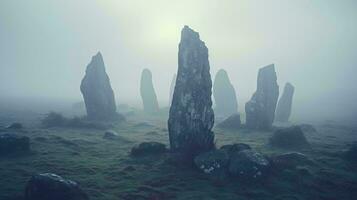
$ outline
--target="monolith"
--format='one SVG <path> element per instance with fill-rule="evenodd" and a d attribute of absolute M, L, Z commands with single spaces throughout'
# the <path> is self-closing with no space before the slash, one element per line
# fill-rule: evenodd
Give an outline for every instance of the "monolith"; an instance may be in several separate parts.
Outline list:
<path fill-rule="evenodd" d="M 288 122 L 291 114 L 293 97 L 294 93 L 294 86 L 291 84 L 286 82 L 283 93 L 278 102 L 275 115 L 275 121 L 280 122 Z"/>
<path fill-rule="evenodd" d="M 246 103 L 245 107 L 246 115 L 246 127 L 254 129 L 266 129 L 264 130 L 270 129 L 274 120 L 275 112 L 277 101 L 279 94 L 279 88 L 277 82 L 277 78 L 274 66 L 273 64 L 267 66 L 260 69 L 258 74 L 257 85 L 257 89 L 250 100 Z"/>
<path fill-rule="evenodd" d="M 222 69 L 220 69 L 217 73 L 215 77 L 213 88 L 213 94 L 215 101 L 216 106 L 214 110 L 215 114 L 216 117 L 220 117 L 225 118 L 237 113 L 238 111 L 238 107 L 235 89 L 234 88 L 230 81 L 230 80 L 226 71 Z"/>
<path fill-rule="evenodd" d="M 212 107 L 212 102 L 211 97 L 212 91 L 212 83 L 210 73 L 210 67 L 208 57 L 208 50 L 204 42 L 200 40 L 199 34 L 191 29 L 186 25 L 181 32 L 181 40 L 179 46 L 177 79 L 174 91 L 172 103 L 170 110 L 168 123 L 169 135 L 171 149 L 175 152 L 181 153 L 191 159 L 196 155 L 214 148 L 214 134 L 211 130 L 214 124 L 214 113 Z"/>
<path fill-rule="evenodd" d="M 141 80 L 140 93 L 142 98 L 144 111 L 147 113 L 152 113 L 150 114 L 156 113 L 159 111 L 159 107 L 156 94 L 154 88 L 152 80 L 152 74 L 150 70 L 148 69 L 144 69 L 142 72 Z"/>
<path fill-rule="evenodd" d="M 170 85 L 170 89 L 169 102 L 169 106 L 171 106 L 173 94 L 176 82 L 176 78 L 177 76 L 175 73 L 174 75 Z"/>
<path fill-rule="evenodd" d="M 115 100 L 113 91 L 111 87 L 109 78 L 106 72 L 104 63 L 103 58 L 99 51 L 94 57 L 93 55 L 91 62 L 87 65 L 86 73 L 81 83 L 80 89 L 82 93 L 84 100 L 86 108 L 88 118 L 94 120 L 102 120 L 111 119 L 117 116 Z"/>

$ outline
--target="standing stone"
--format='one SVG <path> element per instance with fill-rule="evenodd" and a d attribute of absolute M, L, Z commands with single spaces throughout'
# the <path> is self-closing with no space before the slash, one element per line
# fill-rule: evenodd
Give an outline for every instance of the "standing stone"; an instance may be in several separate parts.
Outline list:
<path fill-rule="evenodd" d="M 181 32 L 181 40 L 179 46 L 177 79 L 173 96 L 172 104 L 170 109 L 168 125 L 171 150 L 181 153 L 190 159 L 202 152 L 210 150 L 214 148 L 214 134 L 211 130 L 214 124 L 214 113 L 212 107 L 211 93 L 212 83 L 210 73 L 210 68 L 208 58 L 208 50 L 204 42 L 200 40 L 199 34 L 191 29 L 186 25 Z"/>
<path fill-rule="evenodd" d="M 238 107 L 235 89 L 234 88 L 230 81 L 230 80 L 226 71 L 222 69 L 220 69 L 217 73 L 215 79 L 213 87 L 213 95 L 215 100 L 216 106 L 214 111 L 217 118 L 217 116 L 224 118 L 228 117 L 238 112 Z"/>
<path fill-rule="evenodd" d="M 286 83 L 283 93 L 278 102 L 276 111 L 275 116 L 275 121 L 280 122 L 288 122 L 290 115 L 291 115 L 292 103 L 294 92 L 294 87 L 292 84 L 288 83 Z"/>
<path fill-rule="evenodd" d="M 80 89 L 83 95 L 84 100 L 86 108 L 88 118 L 92 120 L 102 120 L 111 119 L 117 115 L 116 110 L 116 106 L 113 91 L 111 87 L 109 78 L 105 70 L 104 62 L 102 56 L 99 51 L 94 57 L 93 55 L 91 62 L 87 65 L 86 73 L 81 83 Z"/>
<path fill-rule="evenodd" d="M 150 70 L 149 69 L 145 69 L 142 71 L 141 82 L 140 91 L 143 103 L 144 111 L 147 113 L 156 113 L 159 111 L 159 107 L 156 94 L 153 85 L 152 78 L 152 74 Z"/>
<path fill-rule="evenodd" d="M 258 129 L 270 129 L 274 120 L 274 118 L 277 101 L 279 94 L 279 87 L 277 83 L 277 77 L 275 71 L 274 64 L 272 64 L 267 66 L 260 69 L 258 74 L 257 85 L 257 90 L 253 95 L 250 101 L 246 103 L 245 107 L 246 115 L 246 124 L 247 128 Z"/>
<path fill-rule="evenodd" d="M 170 85 L 170 92 L 169 101 L 169 105 L 170 107 L 172 103 L 172 99 L 175 87 L 176 82 L 176 78 L 177 76 L 175 73 L 174 75 Z"/>

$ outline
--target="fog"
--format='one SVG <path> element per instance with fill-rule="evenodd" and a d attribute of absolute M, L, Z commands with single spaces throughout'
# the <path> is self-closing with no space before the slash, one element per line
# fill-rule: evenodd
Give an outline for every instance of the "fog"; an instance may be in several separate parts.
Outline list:
<path fill-rule="evenodd" d="M 42 107 L 47 102 L 63 102 L 74 103 L 82 100 L 79 86 L 91 57 L 99 51 L 102 53 L 108 74 L 118 103 L 141 107 L 140 90 L 139 91 L 141 72 L 144 68 L 149 68 L 152 72 L 155 90 L 161 107 L 168 106 L 170 82 L 177 69 L 177 55 L 181 28 L 186 24 L 200 33 L 201 38 L 208 46 L 212 80 L 220 68 L 226 69 L 236 90 L 240 112 L 244 112 L 244 104 L 248 101 L 255 90 L 258 69 L 274 62 L 281 92 L 286 82 L 290 82 L 296 87 L 292 115 L 292 120 L 349 120 L 356 121 L 357 115 L 357 51 L 357 0 L 332 1 L 320 0 L 275 0 L 265 1 L 251 0 L 247 1 L 235 0 L 201 0 L 193 1 L 187 0 L 173 1 L 157 0 L 153 1 L 141 0 L 31 0 L 1 0 L 0 5 L 0 101 L 5 108 L 9 100 L 26 102 L 23 107 L 33 105 L 27 102 L 37 102 L 33 109 Z"/>

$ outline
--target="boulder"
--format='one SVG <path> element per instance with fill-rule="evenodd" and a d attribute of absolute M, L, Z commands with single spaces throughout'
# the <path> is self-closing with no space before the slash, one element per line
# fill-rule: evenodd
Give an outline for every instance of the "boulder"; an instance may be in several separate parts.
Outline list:
<path fill-rule="evenodd" d="M 82 93 L 84 100 L 88 119 L 95 120 L 121 119 L 122 119 L 122 116 L 118 117 L 120 115 L 116 111 L 116 107 L 114 95 L 113 91 L 111 87 L 109 78 L 106 72 L 104 63 L 103 58 L 100 52 L 93 56 L 91 62 L 87 65 L 86 73 L 81 83 L 80 89 Z"/>
<path fill-rule="evenodd" d="M 225 118 L 230 116 L 238 112 L 238 107 L 235 89 L 234 88 L 230 81 L 230 80 L 226 71 L 222 69 L 220 69 L 217 73 L 215 77 L 213 88 L 213 96 L 215 100 L 215 109 L 214 107 L 215 116 Z"/>
<path fill-rule="evenodd" d="M 223 145 L 220 149 L 227 152 L 230 157 L 234 154 L 239 152 L 243 150 L 249 150 L 252 148 L 248 145 L 243 143 L 237 143 L 235 144 Z"/>
<path fill-rule="evenodd" d="M 234 114 L 227 118 L 217 125 L 218 128 L 224 129 L 228 129 L 232 130 L 239 129 L 241 126 L 240 114 L 239 113 L 235 113 L 237 114 Z"/>
<path fill-rule="evenodd" d="M 11 153 L 22 152 L 26 152 L 30 150 L 30 141 L 29 137 L 25 136 L 20 136 L 13 134 L 7 133 L 3 133 L 5 134 L 0 134 L 0 155 L 3 155 Z"/>
<path fill-rule="evenodd" d="M 69 180 L 64 179 L 58 175 L 49 173 L 39 174 L 32 176 L 32 177 L 27 184 L 25 194 L 25 200 L 89 200 L 88 196 L 84 193 L 76 182 Z"/>
<path fill-rule="evenodd" d="M 175 73 L 174 75 L 170 85 L 170 89 L 169 102 L 169 106 L 171 106 L 172 100 L 173 95 L 175 87 L 177 75 Z"/>
<path fill-rule="evenodd" d="M 236 153 L 231 156 L 229 167 L 229 173 L 233 176 L 246 180 L 251 180 L 258 179 L 262 177 L 266 176 L 270 168 L 270 162 L 261 154 L 252 150 L 243 150 Z"/>
<path fill-rule="evenodd" d="M 20 123 L 14 122 L 16 123 L 13 123 L 6 128 L 8 129 L 22 129 L 23 127 L 24 126 Z"/>
<path fill-rule="evenodd" d="M 167 145 L 157 142 L 143 142 L 138 145 L 133 147 L 131 151 L 131 155 L 134 156 L 143 156 L 153 154 L 159 154 L 163 153 L 167 151 L 166 146 Z"/>
<path fill-rule="evenodd" d="M 141 78 L 140 93 L 142 98 L 144 111 L 147 113 L 155 114 L 156 113 L 159 111 L 159 107 L 156 94 L 153 85 L 152 78 L 152 74 L 150 70 L 148 69 L 144 69 L 142 72 Z"/>
<path fill-rule="evenodd" d="M 271 129 L 274 119 L 276 106 L 279 94 L 279 87 L 277 83 L 277 77 L 275 72 L 275 68 L 273 64 L 267 66 L 260 69 L 258 74 L 257 85 L 257 89 L 251 99 L 247 102 L 245 106 L 246 118 L 246 127 L 252 129 L 261 129 L 266 130 Z"/>
<path fill-rule="evenodd" d="M 222 175 L 226 170 L 228 166 L 229 162 L 229 156 L 227 152 L 223 150 L 210 150 L 212 151 L 205 152 L 195 157 L 194 160 L 195 166 L 203 172 L 207 174 L 216 175 Z"/>
<path fill-rule="evenodd" d="M 288 122 L 291 114 L 293 97 L 294 93 L 294 86 L 291 84 L 286 82 L 283 93 L 278 102 L 275 114 L 275 121 L 280 122 Z"/>
<path fill-rule="evenodd" d="M 195 156 L 203 152 L 214 149 L 214 134 L 211 130 L 214 124 L 214 113 L 212 107 L 211 93 L 212 87 L 212 83 L 210 73 L 210 67 L 208 59 L 208 50 L 204 42 L 200 40 L 199 34 L 191 29 L 186 25 L 181 32 L 181 40 L 179 45 L 178 64 L 178 71 L 176 83 L 169 115 L 168 125 L 170 145 L 172 151 L 186 155 L 187 159 L 192 161 Z"/>
<path fill-rule="evenodd" d="M 298 166 L 312 165 L 314 164 L 312 160 L 311 160 L 305 155 L 301 153 L 297 152 L 288 152 L 290 153 L 286 153 L 278 155 L 271 157 L 272 165 L 277 169 L 294 168 Z"/>
<path fill-rule="evenodd" d="M 270 145 L 274 147 L 282 148 L 287 149 L 298 149 L 305 148 L 310 146 L 303 132 L 299 126 L 294 126 L 290 127 L 276 130 L 273 135 L 269 140 Z"/>
<path fill-rule="evenodd" d="M 103 136 L 103 139 L 114 139 L 120 135 L 116 132 L 112 130 L 109 130 L 105 131 L 105 132 Z"/>

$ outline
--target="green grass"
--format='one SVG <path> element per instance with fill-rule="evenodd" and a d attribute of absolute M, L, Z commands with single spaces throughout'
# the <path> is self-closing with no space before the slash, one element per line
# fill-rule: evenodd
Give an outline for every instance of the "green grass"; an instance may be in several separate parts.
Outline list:
<path fill-rule="evenodd" d="M 356 139 L 356 135 L 344 130 L 339 130 L 324 128 L 319 128 L 319 134 L 306 135 L 312 144 L 313 149 L 302 152 L 317 162 L 317 166 L 304 166 L 310 171 L 311 175 L 301 175 L 293 170 L 286 170 L 271 176 L 263 182 L 248 184 L 232 179 L 222 182 L 213 179 L 191 168 L 176 165 L 169 161 L 169 154 L 158 155 L 138 158 L 133 158 L 128 154 L 134 145 L 144 141 L 156 141 L 168 144 L 167 119 L 165 115 L 154 117 L 139 114 L 130 117 L 127 122 L 116 124 L 113 129 L 120 134 L 122 140 L 107 140 L 102 138 L 104 131 L 87 129 L 70 129 L 60 128 L 42 129 L 32 128 L 17 134 L 29 136 L 31 140 L 31 153 L 24 155 L 14 155 L 0 158 L 0 200 L 21 199 L 27 182 L 32 174 L 50 172 L 78 182 L 88 194 L 92 200 L 131 199 L 264 199 L 286 200 L 291 199 L 353 199 L 357 193 L 357 167 L 339 158 L 339 152 L 345 148 L 347 144 Z M 239 142 L 247 143 L 257 150 L 268 155 L 283 153 L 284 151 L 270 148 L 267 144 L 267 139 L 272 133 L 268 132 L 232 131 L 227 131 L 216 129 L 216 141 L 218 146 Z M 146 122 L 154 126 L 137 126 L 142 122 Z M 145 134 L 152 131 L 158 134 Z"/>

